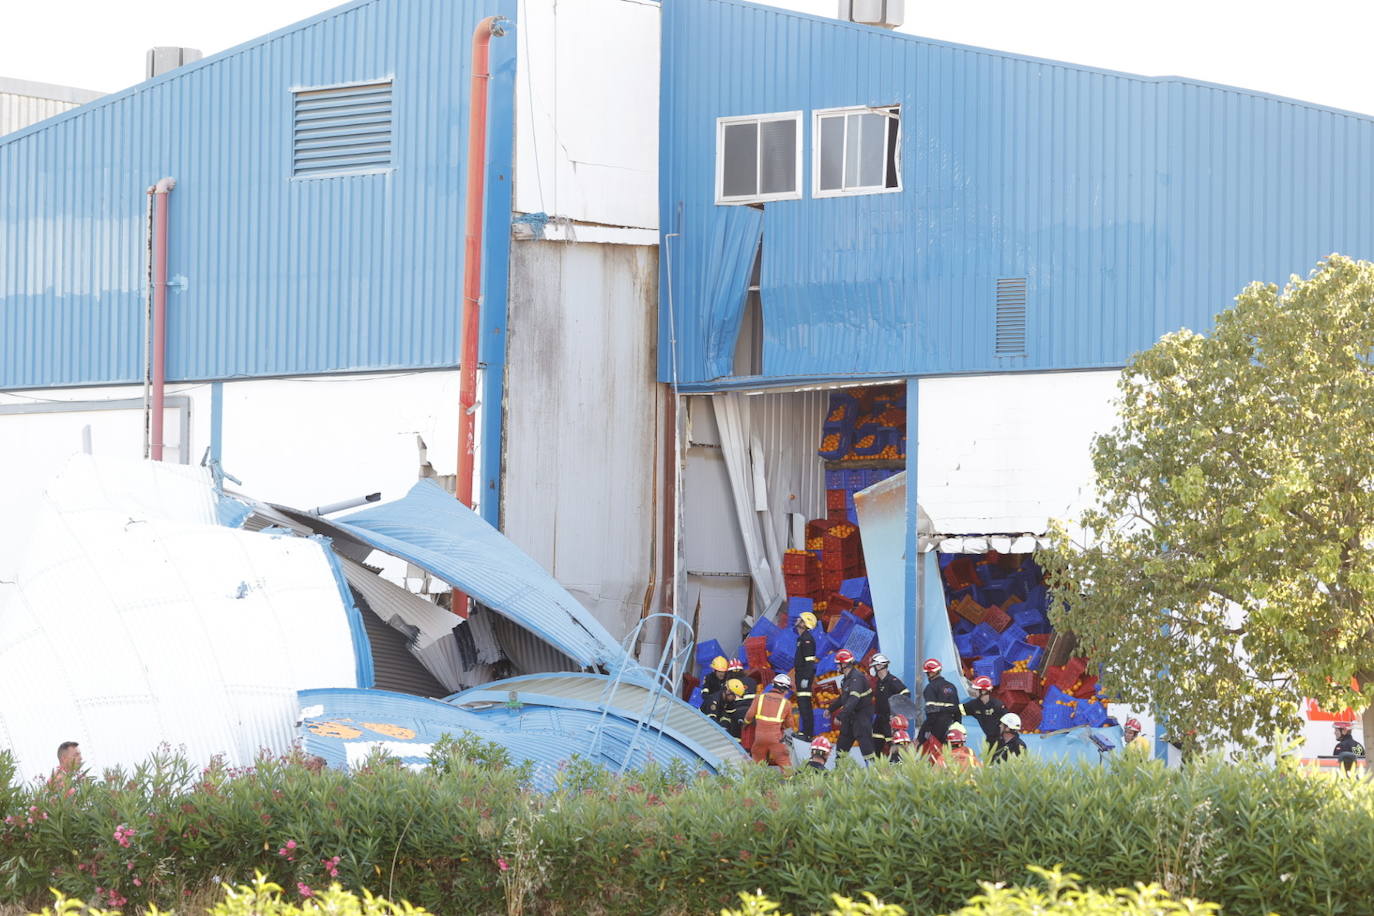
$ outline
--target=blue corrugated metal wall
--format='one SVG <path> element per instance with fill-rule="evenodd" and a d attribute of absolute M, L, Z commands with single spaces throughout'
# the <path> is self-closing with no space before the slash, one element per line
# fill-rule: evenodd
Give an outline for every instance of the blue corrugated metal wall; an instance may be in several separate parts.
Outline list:
<path fill-rule="evenodd" d="M 186 278 L 184 288 L 169 295 L 169 377 L 176 380 L 457 365 L 460 333 L 463 201 L 470 35 L 484 15 L 515 17 L 515 0 L 367 0 L 345 6 L 0 140 L 0 388 L 131 381 L 142 377 L 145 188 L 166 174 L 178 179 L 170 200 L 169 276 Z M 394 77 L 393 170 L 386 174 L 292 181 L 292 87 L 319 86 Z M 514 39 L 493 40 L 492 67 L 505 91 L 491 94 L 490 151 L 505 157 L 491 171 L 510 175 Z M 497 215 L 498 244 L 507 244 L 508 210 Z"/>
<path fill-rule="evenodd" d="M 1163 333 L 1185 326 L 1203 330 L 1250 280 L 1282 282 L 1332 251 L 1374 258 L 1374 119 L 1240 90 L 1172 78 L 1152 79 L 941 43 L 729 0 L 663 0 L 660 205 L 669 254 L 662 259 L 661 379 L 671 379 L 669 305 L 676 321 L 679 379 L 712 388 L 710 280 L 724 207 L 714 205 L 716 117 L 804 110 L 803 199 L 766 203 L 763 233 L 764 374 L 772 379 L 1117 366 Z M 830 107 L 902 105 L 901 193 L 811 199 L 812 111 Z M 1027 277 L 1027 356 L 994 357 L 994 303 L 997 278 Z"/>

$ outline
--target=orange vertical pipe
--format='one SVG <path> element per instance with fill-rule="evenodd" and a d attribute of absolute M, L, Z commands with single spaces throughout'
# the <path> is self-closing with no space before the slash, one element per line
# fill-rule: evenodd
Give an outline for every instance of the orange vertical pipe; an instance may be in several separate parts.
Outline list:
<path fill-rule="evenodd" d="M 150 416 L 149 435 L 149 456 L 156 461 L 163 461 L 166 348 L 166 310 L 168 231 L 168 199 L 170 191 L 176 186 L 173 178 L 163 178 L 153 187 L 154 205 L 154 224 L 152 257 L 153 269 L 153 295 Z"/>
<path fill-rule="evenodd" d="M 492 37 L 504 34 L 499 25 L 503 18 L 492 16 L 480 21 L 472 34 L 468 148 L 467 160 L 464 276 L 460 384 L 459 442 L 456 496 L 466 507 L 473 507 L 476 391 L 480 333 L 483 230 L 489 73 L 489 44 Z"/>

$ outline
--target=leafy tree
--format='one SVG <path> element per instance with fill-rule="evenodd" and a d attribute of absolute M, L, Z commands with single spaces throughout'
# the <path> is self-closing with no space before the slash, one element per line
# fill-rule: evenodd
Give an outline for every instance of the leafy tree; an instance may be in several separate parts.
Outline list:
<path fill-rule="evenodd" d="M 1119 382 L 1119 426 L 1094 440 L 1092 454 L 1098 489 L 1096 505 L 1078 519 L 1077 543 L 1058 523 L 1040 559 L 1050 574 L 1054 623 L 1077 633 L 1090 656 L 1104 663 L 1103 684 L 1116 699 L 1163 712 L 1170 734 L 1194 736 L 1204 746 L 1224 740 L 1275 747 L 1299 729 L 1302 697 L 1314 697 L 1325 709 L 1366 708 L 1374 694 L 1374 300 L 1374 265 L 1333 254 L 1304 280 L 1294 275 L 1285 289 L 1254 283 L 1246 288 L 1206 336 L 1183 329 L 1133 357 Z"/>

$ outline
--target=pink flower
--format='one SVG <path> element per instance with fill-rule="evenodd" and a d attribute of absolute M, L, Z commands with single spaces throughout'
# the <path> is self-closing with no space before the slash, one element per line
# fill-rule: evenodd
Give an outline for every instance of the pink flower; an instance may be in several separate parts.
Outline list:
<path fill-rule="evenodd" d="M 136 876 L 133 880 L 133 884 L 137 887 L 142 885 L 141 879 Z"/>
<path fill-rule="evenodd" d="M 313 896 L 313 892 L 311 888 L 302 882 L 298 882 L 297 887 L 298 893 L 303 897 L 309 897 Z"/>
<path fill-rule="evenodd" d="M 498 858 L 497 863 L 500 871 L 505 871 L 509 869 L 509 865 L 504 858 Z"/>
<path fill-rule="evenodd" d="M 297 845 L 294 840 L 288 840 L 284 848 L 291 849 L 295 849 Z"/>

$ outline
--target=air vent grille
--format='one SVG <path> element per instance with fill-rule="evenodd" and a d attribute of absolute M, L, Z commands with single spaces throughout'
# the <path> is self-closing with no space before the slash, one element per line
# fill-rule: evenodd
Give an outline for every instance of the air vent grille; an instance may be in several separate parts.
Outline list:
<path fill-rule="evenodd" d="M 392 81 L 387 81 L 294 91 L 293 154 L 292 175 L 308 177 L 374 171 L 390 168 L 392 163 Z"/>
<path fill-rule="evenodd" d="M 995 347 L 995 355 L 999 357 L 1022 356 L 1027 352 L 1026 298 L 1027 283 L 1025 278 L 1007 278 L 996 280 Z"/>

